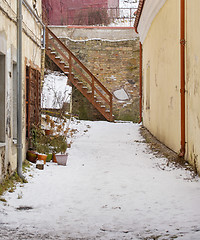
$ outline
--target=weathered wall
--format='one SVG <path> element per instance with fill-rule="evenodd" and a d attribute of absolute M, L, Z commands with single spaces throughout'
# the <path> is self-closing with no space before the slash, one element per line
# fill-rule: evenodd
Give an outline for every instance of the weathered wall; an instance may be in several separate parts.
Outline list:
<path fill-rule="evenodd" d="M 68 46 L 75 54 L 90 70 L 112 94 L 117 90 L 124 89 L 128 96 L 128 100 L 122 100 L 115 97 L 113 99 L 113 113 L 116 119 L 138 121 L 138 81 L 139 77 L 138 66 L 139 59 L 138 42 L 137 40 L 117 41 L 116 42 L 108 41 L 95 40 L 74 42 L 69 40 L 66 42 Z"/>
<path fill-rule="evenodd" d="M 200 47 L 199 43 L 200 35 L 199 19 L 200 5 L 200 0 L 186 0 L 186 17 L 187 21 L 186 26 L 187 31 L 186 32 L 186 124 L 187 128 L 186 141 L 186 146 L 187 152 L 186 157 L 197 169 L 200 174 L 200 146 L 199 142 L 200 136 L 200 111 L 199 107 L 200 99 L 200 55 Z"/>
<path fill-rule="evenodd" d="M 118 90 L 123 90 L 127 97 L 125 100 L 121 99 L 113 98 L 113 113 L 117 119 L 126 120 L 131 120 L 137 122 L 139 117 L 139 107 L 138 103 L 139 99 L 138 97 L 139 95 L 138 91 L 139 85 L 139 43 L 137 38 L 129 40 L 104 40 L 100 39 L 78 40 L 72 40 L 66 37 L 62 37 L 61 39 L 69 48 L 88 68 L 103 84 L 112 93 Z M 58 34 L 60 30 L 60 28 L 56 31 L 54 27 L 52 30 Z M 62 36 L 66 34 L 63 27 Z M 117 34 L 113 34 L 113 37 L 117 37 Z M 133 34 L 133 29 L 129 29 Z M 78 35 L 81 36 L 81 33 Z M 92 36 L 95 37 L 95 34 Z"/>
<path fill-rule="evenodd" d="M 79 117 L 79 119 L 84 120 L 90 120 L 92 121 L 101 120 L 105 121 L 106 120 L 92 104 L 73 86 L 72 87 L 72 110 L 74 115 Z"/>
<path fill-rule="evenodd" d="M 181 124 L 180 99 L 180 1 L 176 0 L 167 0 L 154 19 L 143 43 L 143 119 L 143 124 L 161 141 L 179 154 L 181 138 L 180 130 Z M 197 0 L 192 1 L 186 0 L 185 8 L 186 12 L 185 14 L 186 34 L 185 38 L 186 42 L 186 59 L 185 63 L 186 69 L 186 83 L 185 87 L 186 113 L 186 150 L 185 159 L 191 163 L 200 174 L 200 148 L 199 144 L 200 134 L 200 113 L 199 109 L 200 95 L 200 86 L 199 82 L 200 74 L 199 63 L 200 65 L 199 39 L 200 35 L 199 26 L 199 20 L 200 2 Z"/>
<path fill-rule="evenodd" d="M 180 64 L 179 59 L 180 54 L 179 47 L 180 49 L 179 24 L 179 0 L 168 0 L 161 9 L 154 19 L 143 44 L 143 124 L 150 130 L 152 134 L 169 147 L 178 153 L 180 149 L 180 81 L 179 66 Z"/>
<path fill-rule="evenodd" d="M 1 123 L 3 122 L 5 125 L 5 129 L 1 129 L 1 136 L 3 136 L 0 143 L 0 182 L 6 174 L 11 173 L 16 169 L 17 163 L 16 127 L 16 121 L 17 123 L 16 114 L 16 83 L 17 79 L 16 77 L 17 49 L 17 26 L 16 22 L 17 16 L 17 1 L 1 1 L 0 4 L 0 55 L 5 59 L 5 63 L 4 67 L 5 71 L 5 77 L 1 77 L 0 84 L 5 84 L 5 88 L 3 90 L 5 94 L 5 100 L 0 102 L 0 104 L 4 112 L 5 113 L 1 112 Z M 27 64 L 30 64 L 29 61 L 38 66 L 40 66 L 41 51 L 40 47 L 40 43 L 41 29 L 38 24 L 33 18 L 29 12 L 23 7 L 23 26 L 24 30 L 23 35 L 23 61 L 22 59 L 23 65 L 23 77 L 22 81 L 23 89 L 23 124 L 22 122 L 23 130 L 23 155 L 25 160 L 25 148 L 26 144 L 25 135 L 26 126 L 25 111 L 25 59 L 27 59 Z M 41 11 L 41 1 L 37 1 L 37 9 L 40 15 Z M 33 4 L 31 0 L 28 0 L 29 4 Z"/>
<path fill-rule="evenodd" d="M 69 38 L 73 40 L 81 40 L 94 39 L 115 40 L 133 40 L 138 37 L 137 36 L 137 35 L 132 27 L 122 28 L 117 28 L 109 27 L 111 28 L 101 27 L 91 27 L 89 26 L 85 27 L 55 26 L 50 26 L 50 29 L 58 36 L 62 38 Z"/>

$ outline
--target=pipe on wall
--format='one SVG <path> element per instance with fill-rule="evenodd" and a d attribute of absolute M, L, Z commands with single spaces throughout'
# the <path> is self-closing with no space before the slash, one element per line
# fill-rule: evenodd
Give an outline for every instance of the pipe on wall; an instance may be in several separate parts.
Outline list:
<path fill-rule="evenodd" d="M 179 156 L 182 157 L 184 157 L 185 153 L 185 42 L 186 44 L 185 37 L 185 0 L 180 0 L 180 79 L 180 85 L 181 103 L 181 147 Z"/>
<path fill-rule="evenodd" d="M 143 122 L 142 121 L 142 44 L 140 41 L 140 87 L 139 91 L 140 95 L 140 118 L 139 123 Z"/>
<path fill-rule="evenodd" d="M 22 150 L 23 146 L 22 141 L 22 96 L 22 0 L 18 0 L 17 3 L 17 172 L 19 176 L 22 180 L 26 180 L 25 179 L 22 173 Z"/>

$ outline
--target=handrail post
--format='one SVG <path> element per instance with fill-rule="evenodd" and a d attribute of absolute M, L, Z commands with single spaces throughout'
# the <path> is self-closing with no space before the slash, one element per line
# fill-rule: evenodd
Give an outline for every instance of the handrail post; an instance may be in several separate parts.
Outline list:
<path fill-rule="evenodd" d="M 113 99 L 112 93 L 110 96 L 110 120 L 112 120 L 112 115 L 113 115 L 112 111 Z"/>
<path fill-rule="evenodd" d="M 94 77 L 92 77 L 92 99 L 94 99 Z"/>
<path fill-rule="evenodd" d="M 72 79 L 71 80 L 72 74 L 72 59 L 70 53 L 69 56 L 69 77 L 70 83 Z"/>
<path fill-rule="evenodd" d="M 50 44 L 48 42 L 49 38 L 48 34 L 49 36 L 49 31 L 47 27 L 46 26 L 45 37 L 45 41 L 46 43 L 45 46 L 47 50 L 49 46 L 48 44 Z"/>

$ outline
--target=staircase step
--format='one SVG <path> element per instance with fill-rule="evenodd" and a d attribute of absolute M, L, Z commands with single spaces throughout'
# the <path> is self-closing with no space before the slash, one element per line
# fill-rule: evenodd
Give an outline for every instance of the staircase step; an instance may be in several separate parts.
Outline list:
<path fill-rule="evenodd" d="M 68 46 L 63 46 L 62 42 L 60 42 L 58 38 L 52 34 L 50 30 L 48 29 L 49 33 L 50 31 L 50 37 L 48 33 L 48 39 L 55 39 L 57 42 L 56 46 L 61 50 L 61 48 L 65 50 L 64 51 L 63 54 L 59 54 L 60 51 L 57 52 L 53 46 L 49 40 L 49 46 L 48 44 L 47 49 L 46 53 L 53 62 L 68 76 L 68 82 L 69 80 L 71 85 L 72 84 L 77 87 L 77 88 L 94 106 L 108 121 L 114 121 L 114 116 L 111 116 L 111 109 L 105 107 L 107 106 L 106 100 L 102 95 L 101 93 L 99 96 L 98 91 L 92 91 L 91 86 L 87 85 L 90 81 L 87 75 L 86 78 L 82 79 L 82 78 L 78 79 L 76 74 L 75 78 L 75 73 L 71 72 L 72 69 L 68 66 L 68 62 L 69 58 L 64 56 L 64 52 L 68 52 L 70 56 L 71 52 L 67 47 Z M 78 59 L 74 58 L 75 63 L 79 64 Z M 104 88 L 99 85 L 100 89 L 99 91 Z M 108 91 L 108 96 L 111 96 L 109 92 Z M 93 75 L 89 74 L 90 75 L 95 78 Z M 82 64 L 80 67 L 83 68 Z M 98 83 L 98 80 L 94 80 L 97 81 Z M 77 74 L 81 72 L 77 71 L 79 72 Z M 81 81 L 84 80 L 83 82 Z M 96 96 L 93 95 L 95 94 Z M 100 99 L 101 101 L 98 100 Z"/>
<path fill-rule="evenodd" d="M 67 75 L 71 74 L 68 72 L 67 72 L 63 72 Z M 71 72 L 72 75 L 75 75 L 73 74 L 75 73 Z"/>

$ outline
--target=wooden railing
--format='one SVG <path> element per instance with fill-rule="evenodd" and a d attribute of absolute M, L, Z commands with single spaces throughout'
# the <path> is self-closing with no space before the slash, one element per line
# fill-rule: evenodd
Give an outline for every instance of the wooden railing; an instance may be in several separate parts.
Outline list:
<path fill-rule="evenodd" d="M 97 99 L 101 101 L 102 103 L 108 107 L 109 117 L 112 122 L 113 117 L 112 112 L 113 97 L 111 93 L 109 91 L 91 72 L 67 47 L 47 26 L 46 29 L 46 49 L 51 49 L 51 51 L 55 51 L 59 56 L 62 61 L 69 67 L 68 78 L 73 84 L 73 78 L 76 76 L 87 86 L 89 91 L 91 91 L 93 104 L 94 103 L 98 100 Z"/>

